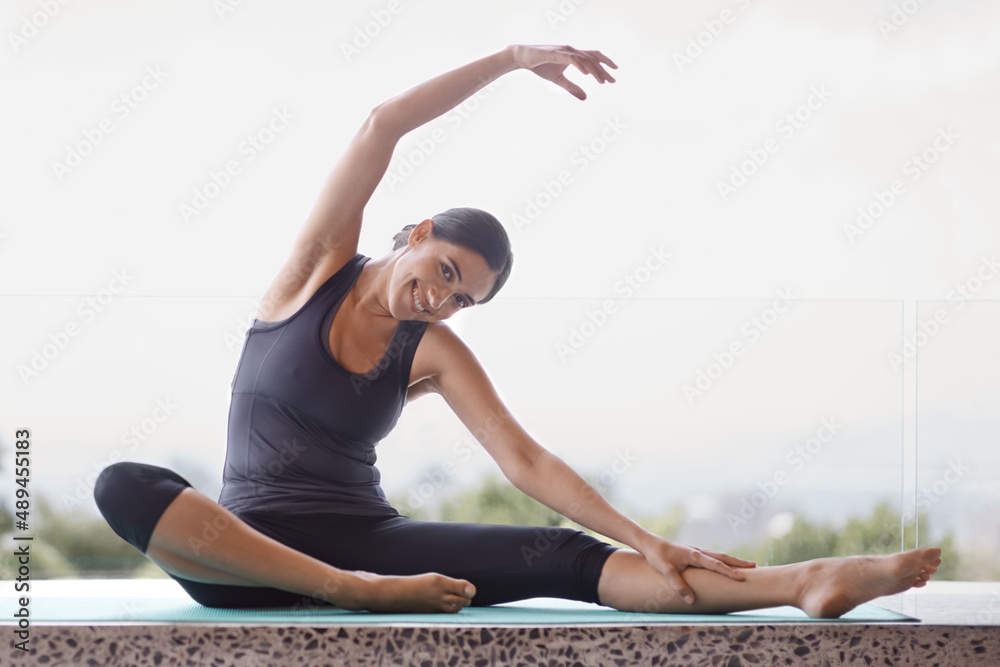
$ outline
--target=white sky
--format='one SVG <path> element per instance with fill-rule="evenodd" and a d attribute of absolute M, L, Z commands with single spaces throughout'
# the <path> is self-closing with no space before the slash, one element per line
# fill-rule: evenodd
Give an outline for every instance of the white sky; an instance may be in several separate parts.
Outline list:
<path fill-rule="evenodd" d="M 17 0 L 0 8 L 3 148 L 0 163 L 0 299 L 5 317 L 0 333 L 0 442 L 9 447 L 14 428 L 32 428 L 34 488 L 55 496 L 87 494 L 96 471 L 118 456 L 171 466 L 211 496 L 220 488 L 229 387 L 248 316 L 280 264 L 329 169 L 370 108 L 413 85 L 512 43 L 564 43 L 602 50 L 619 64 L 616 84 L 601 86 L 570 73 L 589 93 L 584 103 L 524 71 L 502 78 L 488 96 L 403 138 L 390 172 L 407 175 L 405 161 L 422 162 L 396 186 L 384 182 L 369 206 L 361 251 L 378 256 L 398 228 L 451 206 L 472 205 L 493 211 L 509 228 L 517 256 L 512 278 L 495 302 L 455 320 L 521 421 L 543 443 L 589 476 L 609 471 L 622 451 L 632 463 L 609 487 L 609 496 L 638 513 L 653 513 L 683 499 L 714 497 L 716 521 L 776 473 L 793 469 L 785 456 L 834 416 L 845 426 L 816 459 L 796 471 L 768 511 L 790 506 L 832 519 L 905 491 L 912 505 L 959 454 L 975 469 L 932 505 L 949 522 L 957 497 L 992 510 L 1000 497 L 996 439 L 1000 393 L 1000 283 L 991 272 L 999 249 L 1000 6 L 987 1 L 929 2 L 892 33 L 879 32 L 893 2 L 569 2 L 451 1 L 338 3 L 247 0 L 222 15 L 208 2 L 91 1 L 67 4 L 43 21 L 39 3 Z M 463 428 L 435 397 L 408 407 L 397 431 L 379 448 L 386 492 L 406 498 L 451 458 L 460 464 L 449 485 L 471 484 L 491 465 L 481 450 L 464 460 Z M 902 373 L 886 357 L 940 307 L 950 319 Z M 689 402 L 682 390 L 735 341 L 745 350 L 703 396 Z M 231 160 L 240 168 L 204 211 L 186 221 L 180 211 Z M 558 351 L 607 299 L 616 299 L 614 311 L 577 352 L 563 359 Z M 787 312 L 753 340 L 743 325 L 767 312 L 781 289 L 795 296 Z M 626 274 L 640 278 L 652 247 L 671 255 L 629 299 L 617 286 Z M 861 207 L 874 209 L 898 181 L 889 209 L 851 241 L 845 230 Z M 768 147 L 767 159 L 724 201 L 718 183 Z M 22 377 L 36 351 L 58 343 L 68 326 L 75 332 L 35 376 Z M 349 58 L 343 47 L 368 27 L 376 36 Z M 699 38 L 705 46 L 692 62 L 678 66 L 677 55 Z M 152 430 L 133 448 L 121 434 L 145 422 Z M 258 152 L 244 142 L 268 127 L 279 130 Z M 97 143 L 68 174 L 52 166 Z M 159 399 L 178 406 L 162 423 L 150 422 Z M 120 290 L 104 307 L 81 305 L 107 288 Z M 965 284 L 975 304 L 954 300 L 957 286 Z M 914 170 L 913 156 L 925 154 L 934 163 Z M 711 37 L 723 10 L 732 21 Z"/>

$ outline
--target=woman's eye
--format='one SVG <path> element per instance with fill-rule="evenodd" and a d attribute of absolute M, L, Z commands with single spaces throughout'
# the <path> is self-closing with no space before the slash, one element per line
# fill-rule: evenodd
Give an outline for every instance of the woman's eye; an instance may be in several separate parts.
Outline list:
<path fill-rule="evenodd" d="M 463 296 L 456 295 L 456 299 L 460 307 L 462 308 L 466 307 L 467 303 L 466 298 L 465 300 Z"/>
<path fill-rule="evenodd" d="M 451 279 L 451 268 L 444 264 L 442 264 L 442 269 L 445 277 L 449 280 Z"/>

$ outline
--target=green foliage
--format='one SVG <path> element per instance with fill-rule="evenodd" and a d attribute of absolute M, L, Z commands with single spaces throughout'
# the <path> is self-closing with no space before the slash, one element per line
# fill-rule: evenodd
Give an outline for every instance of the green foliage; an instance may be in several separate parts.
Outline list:
<path fill-rule="evenodd" d="M 961 565 L 965 559 L 964 554 L 958 552 L 954 545 L 954 537 L 950 531 L 936 544 L 932 545 L 942 549 L 942 562 L 934 576 L 934 580 L 948 580 L 987 581 L 996 580 L 1000 572 L 1000 568 L 995 567 L 995 559 L 992 571 L 977 572 L 970 568 L 965 568 Z"/>
<path fill-rule="evenodd" d="M 32 509 L 31 577 L 37 579 L 110 577 L 167 577 L 166 573 L 114 533 L 103 518 L 57 511 L 45 498 L 35 496 Z M 880 503 L 867 516 L 853 517 L 840 527 L 796 517 L 790 531 L 781 537 L 730 551 L 764 565 L 779 565 L 830 556 L 893 553 L 900 549 L 900 515 L 889 503 Z M 499 477 L 490 477 L 477 489 L 464 491 L 442 499 L 436 510 L 425 507 L 410 514 L 416 519 L 548 527 L 553 526 L 571 526 L 592 534 L 532 499 Z M 993 553 L 971 549 L 961 553 L 955 551 L 953 534 L 948 533 L 935 545 L 942 549 L 942 563 L 935 580 L 956 579 L 982 581 L 1000 580 L 1000 567 Z M 651 531 L 668 539 L 675 539 L 684 523 L 683 509 L 675 505 L 655 515 L 640 518 L 639 523 Z M 12 549 L 0 551 L 0 579 L 15 578 L 17 565 Z M 0 500 L 0 536 L 7 540 L 14 529 L 14 517 L 9 507 Z M 919 522 L 922 536 L 930 530 L 928 516 L 921 516 Z M 913 532 L 907 532 L 905 541 L 912 544 Z"/>
<path fill-rule="evenodd" d="M 58 548 L 65 556 L 68 563 L 79 572 L 98 570 L 117 570 L 117 576 L 127 577 L 131 571 L 144 565 L 149 560 L 134 547 L 116 534 L 102 517 L 92 517 L 79 512 L 61 514 L 53 509 L 42 499 L 36 499 L 36 511 L 41 518 L 36 540 L 41 539 Z"/>
<path fill-rule="evenodd" d="M 843 556 L 862 554 L 884 554 L 898 552 L 901 546 L 901 525 L 899 512 L 893 510 L 889 503 L 883 502 L 875 507 L 871 515 L 864 518 L 851 518 L 841 530 L 835 547 L 830 555 Z M 922 524 L 927 517 L 921 517 Z"/>
<path fill-rule="evenodd" d="M 656 515 L 641 518 L 636 520 L 640 525 L 655 534 L 667 539 L 675 539 L 683 526 L 684 518 L 684 513 L 681 507 L 675 505 L 663 513 Z"/>
<path fill-rule="evenodd" d="M 13 514 L 4 501 L 0 500 L 0 535 L 5 535 L 14 531 L 14 518 Z"/>
<path fill-rule="evenodd" d="M 447 521 L 548 527 L 563 525 L 565 520 L 562 516 L 526 495 L 514 487 L 505 480 L 494 476 L 486 479 L 479 489 L 464 492 L 443 501 L 440 508 L 440 520 Z"/>
<path fill-rule="evenodd" d="M 34 579 L 113 577 L 129 577 L 132 572 L 150 562 L 145 556 L 114 533 L 102 517 L 91 517 L 79 512 L 59 513 L 44 496 L 35 495 L 33 499 L 28 533 L 33 537 L 30 543 L 30 576 Z M 0 577 L 7 579 L 15 578 L 18 564 L 13 550 L 7 549 L 0 553 Z M 0 506 L 0 524 L 4 529 L 0 534 L 4 536 L 13 531 L 14 516 L 6 506 Z"/>
<path fill-rule="evenodd" d="M 437 509 L 430 509 L 426 506 L 411 511 L 407 514 L 414 519 L 545 527 L 572 527 L 617 546 L 625 546 L 576 524 L 531 498 L 513 486 L 505 479 L 495 475 L 485 479 L 479 488 L 460 492 L 441 501 Z M 639 523 L 653 532 L 669 539 L 678 533 L 683 522 L 683 511 L 675 506 L 663 514 L 642 518 Z M 403 506 L 390 498 L 391 504 Z"/>
<path fill-rule="evenodd" d="M 851 517 L 843 527 L 838 529 L 826 523 L 816 524 L 796 516 L 792 529 L 783 536 L 750 548 L 745 552 L 755 554 L 749 558 L 763 565 L 781 565 L 819 558 L 838 556 L 887 554 L 899 552 L 902 545 L 900 515 L 889 503 L 884 502 L 877 505 L 867 517 Z M 936 546 L 942 549 L 942 563 L 934 577 L 935 580 L 954 580 L 960 573 L 963 580 L 970 580 L 970 572 L 959 568 L 961 556 L 955 549 L 953 535 L 949 532 Z M 922 514 L 918 520 L 922 530 L 929 530 L 930 518 Z"/>
<path fill-rule="evenodd" d="M 830 556 L 835 548 L 838 537 L 837 532 L 825 524 L 815 524 L 796 518 L 792 530 L 782 537 L 759 544 L 746 550 L 738 550 L 740 554 L 754 554 L 745 556 L 761 565 L 781 565 Z"/>

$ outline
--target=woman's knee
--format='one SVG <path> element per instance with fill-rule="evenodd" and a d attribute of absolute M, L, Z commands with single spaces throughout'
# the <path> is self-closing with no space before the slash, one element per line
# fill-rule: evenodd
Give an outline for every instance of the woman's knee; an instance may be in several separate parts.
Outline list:
<path fill-rule="evenodd" d="M 97 477 L 93 491 L 95 502 L 98 508 L 106 519 L 113 515 L 122 504 L 137 501 L 136 495 L 141 492 L 138 471 L 139 464 L 133 462 L 121 461 L 112 464 L 104 468 Z"/>
<path fill-rule="evenodd" d="M 98 508 L 115 533 L 145 553 L 151 533 L 163 512 L 179 493 L 191 485 L 182 477 L 169 469 L 142 463 L 124 461 L 111 464 L 101 471 L 95 483 L 94 496 Z"/>

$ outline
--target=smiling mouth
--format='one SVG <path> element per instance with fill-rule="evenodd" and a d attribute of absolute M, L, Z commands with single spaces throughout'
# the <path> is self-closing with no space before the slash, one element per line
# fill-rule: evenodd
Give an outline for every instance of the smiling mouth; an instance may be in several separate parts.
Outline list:
<path fill-rule="evenodd" d="M 416 281 L 414 281 L 411 293 L 412 298 L 414 306 L 414 310 L 419 313 L 424 313 L 428 312 L 426 308 L 421 304 L 416 284 Z"/>

